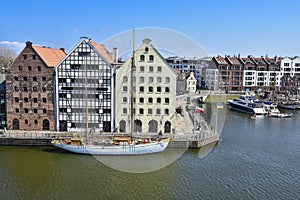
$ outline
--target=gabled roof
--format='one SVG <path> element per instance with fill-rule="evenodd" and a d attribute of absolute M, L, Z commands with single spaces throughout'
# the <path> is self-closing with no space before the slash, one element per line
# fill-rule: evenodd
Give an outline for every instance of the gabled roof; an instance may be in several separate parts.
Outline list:
<path fill-rule="evenodd" d="M 113 60 L 110 54 L 106 48 L 102 45 L 97 43 L 92 40 L 89 40 L 89 43 L 104 57 L 109 63 L 113 63 Z"/>
<path fill-rule="evenodd" d="M 227 58 L 230 63 L 230 64 L 235 65 L 240 65 L 242 64 L 238 61 L 237 57 L 227 57 Z"/>
<path fill-rule="evenodd" d="M 216 57 L 214 57 L 217 63 L 220 64 L 225 65 L 223 64 L 227 65 L 228 64 L 224 57 L 218 56 Z"/>
<path fill-rule="evenodd" d="M 55 67 L 66 55 L 66 53 L 62 50 L 60 50 L 48 47 L 40 46 L 32 46 L 33 48 L 36 52 L 49 67 Z"/>

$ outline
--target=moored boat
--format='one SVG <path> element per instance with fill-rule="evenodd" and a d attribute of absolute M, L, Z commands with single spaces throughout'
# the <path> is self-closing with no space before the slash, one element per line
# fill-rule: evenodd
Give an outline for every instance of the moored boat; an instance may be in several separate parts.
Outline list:
<path fill-rule="evenodd" d="M 269 117 L 284 118 L 288 118 L 293 116 L 293 113 L 269 113 L 268 115 Z"/>
<path fill-rule="evenodd" d="M 250 114 L 263 115 L 267 114 L 267 112 L 262 104 L 262 101 L 259 100 L 254 97 L 256 96 L 248 95 L 243 95 L 238 98 L 232 100 L 228 100 L 229 106 L 230 104 L 231 109 L 242 112 L 248 113 Z"/>

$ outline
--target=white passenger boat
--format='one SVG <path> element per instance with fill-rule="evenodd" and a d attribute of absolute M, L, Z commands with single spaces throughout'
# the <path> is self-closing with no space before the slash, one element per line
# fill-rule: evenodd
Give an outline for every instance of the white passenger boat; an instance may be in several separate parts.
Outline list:
<path fill-rule="evenodd" d="M 238 98 L 232 100 L 228 100 L 229 106 L 230 104 L 231 109 L 242 112 L 248 113 L 250 114 L 263 115 L 267 114 L 267 112 L 262 104 L 262 101 L 258 100 L 255 96 L 249 95 L 243 95 Z"/>

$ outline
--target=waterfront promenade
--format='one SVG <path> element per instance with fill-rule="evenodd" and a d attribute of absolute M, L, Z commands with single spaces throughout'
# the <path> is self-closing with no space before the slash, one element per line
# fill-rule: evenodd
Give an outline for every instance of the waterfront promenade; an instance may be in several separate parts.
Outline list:
<path fill-rule="evenodd" d="M 180 96 L 176 97 L 176 107 L 181 107 L 181 113 L 177 113 L 174 117 L 176 118 L 175 120 L 174 131 L 170 133 L 164 134 L 163 133 L 163 137 L 168 137 L 172 139 L 168 147 L 172 147 L 175 148 L 179 147 L 186 148 L 198 148 L 217 141 L 219 140 L 218 133 L 206 121 L 201 114 L 195 112 L 196 107 L 193 103 L 193 99 L 197 99 L 200 97 L 204 97 L 209 94 L 207 91 L 200 94 L 192 94 L 194 95 L 187 94 Z M 0 145 L 51 145 L 51 141 L 54 139 L 60 139 L 66 137 L 71 137 L 75 136 L 84 137 L 84 133 L 67 132 L 49 131 L 32 131 L 12 130 L 8 130 L 0 133 Z M 109 137 L 117 135 L 128 135 L 128 133 L 92 133 L 89 137 L 91 140 L 96 139 L 100 139 L 102 140 Z M 144 135 L 145 134 L 136 134 L 135 137 L 147 137 L 151 138 L 159 136 L 156 134 L 157 133 Z M 190 100 L 186 99 L 190 98 Z"/>

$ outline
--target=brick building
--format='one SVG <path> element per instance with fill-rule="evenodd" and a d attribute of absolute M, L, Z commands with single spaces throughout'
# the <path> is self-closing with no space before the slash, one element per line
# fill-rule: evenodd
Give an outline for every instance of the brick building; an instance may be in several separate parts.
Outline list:
<path fill-rule="evenodd" d="M 31 42 L 27 41 L 25 47 L 17 57 L 7 71 L 6 84 L 7 121 L 7 129 L 12 130 L 55 130 L 54 109 L 54 68 L 66 55 L 63 49 L 59 50 L 42 46 L 33 46 Z"/>

